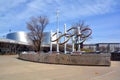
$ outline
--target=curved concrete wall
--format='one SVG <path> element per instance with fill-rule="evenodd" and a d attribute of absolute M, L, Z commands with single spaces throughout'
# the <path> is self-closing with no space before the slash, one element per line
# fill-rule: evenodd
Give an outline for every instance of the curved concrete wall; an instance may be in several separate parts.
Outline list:
<path fill-rule="evenodd" d="M 96 65 L 110 66 L 111 64 L 110 58 L 110 54 L 78 54 L 80 55 L 72 54 L 46 54 L 48 53 L 44 54 L 45 53 L 41 54 L 31 54 L 27 53 L 29 54 L 21 54 L 20 53 L 19 58 L 22 59 L 30 61 L 39 62 L 46 63 L 61 64 L 65 64 L 80 65 L 95 65 L 98 66 Z"/>

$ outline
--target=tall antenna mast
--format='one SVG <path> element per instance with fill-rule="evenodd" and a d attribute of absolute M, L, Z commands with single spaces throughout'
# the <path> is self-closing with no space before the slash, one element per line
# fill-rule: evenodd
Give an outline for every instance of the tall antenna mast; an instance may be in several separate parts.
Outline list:
<path fill-rule="evenodd" d="M 56 12 L 57 24 L 57 38 L 59 38 L 59 10 L 58 8 Z M 59 55 L 59 43 L 58 45 L 59 41 L 57 41 L 57 52 Z"/>
<path fill-rule="evenodd" d="M 57 24 L 57 29 L 59 29 L 59 14 L 60 12 L 58 8 L 56 12 Z"/>

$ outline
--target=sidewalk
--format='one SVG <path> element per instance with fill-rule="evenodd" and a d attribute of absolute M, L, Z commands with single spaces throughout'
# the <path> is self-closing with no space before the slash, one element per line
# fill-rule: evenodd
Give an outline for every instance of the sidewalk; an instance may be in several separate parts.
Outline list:
<path fill-rule="evenodd" d="M 17 56 L 0 56 L 0 80 L 120 80 L 120 62 L 118 61 L 113 61 L 112 60 L 111 65 L 110 67 L 102 66 L 82 66 L 66 65 L 61 65 L 51 64 L 37 63 L 26 61 L 21 60 L 17 59 Z"/>

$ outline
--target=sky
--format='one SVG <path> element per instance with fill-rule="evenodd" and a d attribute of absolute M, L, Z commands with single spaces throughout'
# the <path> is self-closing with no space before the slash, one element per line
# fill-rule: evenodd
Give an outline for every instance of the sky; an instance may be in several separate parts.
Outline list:
<path fill-rule="evenodd" d="M 85 24 L 89 25 L 92 30 L 92 39 L 87 40 L 86 43 L 120 43 L 120 0 L 0 0 L 0 38 L 4 38 L 9 32 L 11 29 L 11 32 L 24 31 L 28 32 L 26 23 L 30 21 L 31 19 L 31 17 L 46 16 L 48 17 L 49 21 L 49 23 L 46 28 L 45 31 L 49 31 L 51 30 L 56 31 L 56 11 L 59 10 L 59 25 L 60 31 L 63 31 L 64 29 L 64 24 L 68 25 L 67 26 L 67 29 L 69 29 L 72 25 L 81 20 L 85 22 Z"/>

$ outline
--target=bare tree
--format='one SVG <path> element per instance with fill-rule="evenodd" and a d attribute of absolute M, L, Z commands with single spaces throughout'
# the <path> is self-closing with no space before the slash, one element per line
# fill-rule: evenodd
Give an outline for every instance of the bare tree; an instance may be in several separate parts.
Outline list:
<path fill-rule="evenodd" d="M 35 51 L 38 51 L 38 53 L 41 49 L 41 45 L 43 38 L 43 33 L 49 21 L 47 17 L 43 16 L 40 16 L 36 18 L 34 17 L 32 17 L 30 22 L 27 23 L 27 27 L 29 31 L 30 30 L 29 36 L 32 41 L 33 39 L 33 43 L 34 45 Z"/>
<path fill-rule="evenodd" d="M 76 23 L 73 25 L 73 27 L 78 29 L 75 29 L 74 33 L 75 33 L 75 48 L 76 48 L 76 50 L 78 49 L 78 45 L 80 45 L 81 50 L 83 48 L 83 42 L 89 39 L 91 39 L 92 37 L 91 38 L 92 30 L 89 28 L 89 25 L 87 25 L 84 23 L 84 21 L 80 21 Z M 79 42 L 79 39 L 80 39 L 81 42 L 80 42 L 80 44 L 76 43 Z M 79 32 L 78 31 L 80 31 L 80 33 L 81 35 L 79 36 Z M 80 30 L 77 30 L 80 29 Z M 79 38 L 79 37 L 81 37 Z M 79 28 L 78 27 L 79 27 Z"/>

